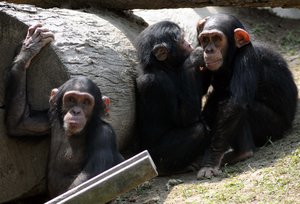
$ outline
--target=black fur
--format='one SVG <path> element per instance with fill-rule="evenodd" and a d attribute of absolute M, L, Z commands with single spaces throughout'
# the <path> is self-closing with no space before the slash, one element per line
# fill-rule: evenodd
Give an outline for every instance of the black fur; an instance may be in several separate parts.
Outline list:
<path fill-rule="evenodd" d="M 190 56 L 186 56 L 179 52 L 177 46 L 182 34 L 182 30 L 175 23 L 164 21 L 153 25 L 144 30 L 139 36 L 137 40 L 137 52 L 140 63 L 138 68 L 139 74 L 137 81 L 138 132 L 141 142 L 142 148 L 148 149 L 155 162 L 158 167 L 160 174 L 165 173 L 170 173 L 182 170 L 193 162 L 202 152 L 205 138 L 206 128 L 201 119 L 201 105 L 202 93 L 206 91 L 203 82 L 199 66 L 203 61 L 197 59 L 202 59 L 202 49 L 195 50 Z M 169 51 L 168 59 L 164 61 L 158 61 L 152 52 L 153 46 L 164 42 Z"/>
<path fill-rule="evenodd" d="M 36 25 L 29 28 L 21 50 L 17 56 L 9 72 L 6 90 L 6 106 L 5 121 L 7 129 L 7 133 L 11 136 L 16 136 L 20 137 L 27 136 L 38 136 L 51 134 L 51 143 L 50 160 L 48 164 L 48 175 L 47 179 L 49 190 L 51 197 L 55 196 L 67 190 L 76 186 L 122 161 L 123 159 L 117 149 L 116 136 L 111 126 L 102 119 L 104 112 L 104 108 L 100 90 L 95 83 L 88 79 L 83 77 L 75 78 L 71 79 L 65 83 L 58 89 L 53 89 L 50 100 L 50 120 L 48 111 L 36 111 L 31 109 L 28 100 L 27 92 L 26 88 L 27 84 L 27 72 L 32 58 L 40 52 L 41 48 L 54 39 L 54 35 L 36 35 L 37 29 L 41 25 Z M 82 110 L 76 113 L 81 115 L 77 122 L 81 125 L 78 133 L 71 135 L 72 131 L 65 132 L 63 119 L 67 111 L 75 113 L 69 108 L 63 112 L 62 101 L 65 92 L 74 90 L 86 92 L 93 96 L 95 104 L 92 111 L 86 109 L 87 114 L 80 107 L 74 107 Z M 43 29 L 39 30 L 43 33 Z"/>
<path fill-rule="evenodd" d="M 253 152 L 256 146 L 261 146 L 267 143 L 269 139 L 274 140 L 282 138 L 284 132 L 291 128 L 295 114 L 297 105 L 298 91 L 290 71 L 286 62 L 281 56 L 270 49 L 262 46 L 258 46 L 251 43 L 240 48 L 235 48 L 233 32 L 235 28 L 244 28 L 240 21 L 233 16 L 225 15 L 216 15 L 210 17 L 207 21 L 203 30 L 215 28 L 223 32 L 226 36 L 229 44 L 227 49 L 225 62 L 221 68 L 217 71 L 212 73 L 211 85 L 213 86 L 213 91 L 209 95 L 204 108 L 203 114 L 212 131 L 211 148 L 210 155 L 206 162 L 205 166 L 215 167 L 219 167 L 223 154 L 231 147 L 234 151 L 228 155 L 235 155 L 242 154 L 246 152 Z M 231 158 L 227 157 L 229 163 Z"/>
<path fill-rule="evenodd" d="M 112 128 L 109 124 L 102 120 L 101 116 L 103 116 L 103 105 L 101 92 L 97 85 L 87 78 L 83 77 L 77 77 L 69 80 L 60 87 L 50 107 L 50 112 L 52 128 L 52 136 L 50 158 L 48 169 L 48 187 L 51 196 L 58 195 L 66 190 L 76 186 L 86 180 L 91 178 L 104 171 L 123 161 L 123 158 L 120 154 L 117 149 L 116 135 Z M 94 96 L 95 104 L 92 115 L 83 131 L 79 134 L 66 137 L 64 134 L 62 108 L 62 99 L 66 91 L 77 90 L 82 92 L 86 92 Z M 78 151 L 78 154 L 74 152 L 74 158 L 69 160 L 65 158 L 66 148 L 71 146 L 73 151 Z"/>

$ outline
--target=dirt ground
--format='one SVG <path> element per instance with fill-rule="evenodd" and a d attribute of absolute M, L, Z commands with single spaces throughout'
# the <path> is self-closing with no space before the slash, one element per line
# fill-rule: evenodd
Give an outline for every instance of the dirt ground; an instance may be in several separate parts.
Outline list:
<path fill-rule="evenodd" d="M 121 196 L 114 201 L 113 204 L 126 203 L 143 203 L 147 204 L 154 203 L 300 203 L 300 121 L 300 112 L 298 111 L 294 122 L 294 126 L 292 130 L 286 134 L 285 138 L 258 149 L 253 158 L 235 165 L 224 167 L 222 176 L 208 180 L 196 180 L 196 172 L 168 177 L 158 177 Z M 244 23 L 251 34 L 252 39 L 256 42 L 267 44 L 274 49 L 283 54 L 288 63 L 296 81 L 298 88 L 300 87 L 300 20 L 283 19 L 272 14 L 264 10 L 250 9 L 235 9 L 231 12 L 238 17 Z"/>

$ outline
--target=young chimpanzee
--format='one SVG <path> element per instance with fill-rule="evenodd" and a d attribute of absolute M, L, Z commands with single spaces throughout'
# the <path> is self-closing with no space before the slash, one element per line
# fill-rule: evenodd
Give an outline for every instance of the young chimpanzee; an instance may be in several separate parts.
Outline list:
<path fill-rule="evenodd" d="M 142 148 L 148 149 L 153 159 L 157 166 L 160 175 L 180 172 L 185 170 L 201 155 L 204 148 L 207 130 L 202 120 L 201 114 L 202 96 L 207 87 L 202 79 L 202 75 L 199 68 L 203 63 L 202 48 L 194 50 L 189 43 L 185 41 L 183 33 L 181 29 L 177 24 L 167 21 L 163 21 L 147 27 L 138 37 L 137 42 L 137 50 L 139 62 L 137 83 L 138 133 Z"/>
<path fill-rule="evenodd" d="M 48 188 L 51 197 L 55 196 L 65 191 L 78 185 L 115 165 L 123 160 L 123 158 L 117 149 L 116 136 L 111 126 L 101 119 L 104 113 L 104 106 L 100 90 L 91 80 L 83 77 L 74 78 L 69 80 L 57 89 L 52 89 L 50 100 L 50 121 L 47 112 L 39 112 L 30 110 L 26 93 L 26 71 L 30 64 L 31 59 L 40 52 L 41 48 L 54 39 L 53 34 L 39 25 L 29 27 L 27 35 L 22 48 L 13 65 L 8 83 L 6 101 L 7 108 L 6 113 L 6 123 L 9 134 L 13 136 L 32 135 L 44 135 L 51 132 L 51 144 L 47 178 Z"/>
<path fill-rule="evenodd" d="M 203 115 L 211 129 L 211 143 L 210 152 L 204 166 L 198 173 L 198 178 L 209 177 L 220 173 L 219 169 L 221 162 L 226 162 L 233 163 L 251 157 L 256 146 L 261 146 L 267 143 L 269 139 L 275 140 L 281 138 L 286 130 L 290 129 L 295 113 L 297 104 L 298 92 L 291 73 L 286 62 L 281 56 L 270 49 L 261 46 L 253 45 L 248 34 L 239 20 L 232 16 L 223 14 L 219 14 L 200 20 L 197 27 L 198 33 L 198 40 L 204 52 L 204 60 L 206 65 L 207 71 L 213 73 L 211 80 L 213 90 L 209 95 L 203 111 Z M 234 149 L 230 153 L 224 154 L 230 148 Z"/>

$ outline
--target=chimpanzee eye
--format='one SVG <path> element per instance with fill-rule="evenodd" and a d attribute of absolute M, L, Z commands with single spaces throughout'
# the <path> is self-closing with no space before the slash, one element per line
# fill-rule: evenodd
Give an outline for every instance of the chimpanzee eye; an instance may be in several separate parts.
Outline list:
<path fill-rule="evenodd" d="M 203 36 L 202 38 L 201 36 L 200 42 L 203 48 L 204 47 L 209 43 L 209 37 L 205 36 Z"/>
<path fill-rule="evenodd" d="M 212 39 L 215 44 L 216 47 L 220 46 L 222 41 L 222 37 L 219 35 L 214 35 Z"/>
<path fill-rule="evenodd" d="M 83 105 L 90 105 L 91 103 L 92 102 L 88 99 L 86 99 L 83 101 Z"/>
<path fill-rule="evenodd" d="M 69 97 L 67 101 L 70 103 L 75 103 L 75 99 L 73 97 Z"/>
<path fill-rule="evenodd" d="M 214 35 L 213 37 L 213 41 L 221 41 L 221 37 L 218 35 Z"/>

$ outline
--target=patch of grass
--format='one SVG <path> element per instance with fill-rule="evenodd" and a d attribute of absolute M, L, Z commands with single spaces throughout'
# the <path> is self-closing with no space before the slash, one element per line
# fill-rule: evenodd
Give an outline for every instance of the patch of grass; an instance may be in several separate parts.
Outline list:
<path fill-rule="evenodd" d="M 144 195 L 148 193 L 148 192 L 152 187 L 151 183 L 150 182 L 146 182 L 140 185 L 136 188 L 135 187 L 135 191 L 136 191 L 138 195 Z"/>
<path fill-rule="evenodd" d="M 300 34 L 300 30 L 291 30 L 293 31 L 288 31 L 286 35 L 281 39 L 280 43 L 280 47 L 282 50 L 291 54 L 296 54 L 296 52 L 298 52 L 300 48 L 300 37 L 299 39 Z"/>
<path fill-rule="evenodd" d="M 241 165 L 226 165 L 222 168 L 223 174 L 226 177 L 233 177 L 243 172 L 243 169 L 239 166 Z"/>
<path fill-rule="evenodd" d="M 279 160 L 273 167 L 269 167 L 262 170 L 262 177 L 256 180 L 255 183 L 256 193 L 261 196 L 262 201 L 266 202 L 271 201 L 277 203 L 289 203 L 293 202 L 297 200 L 297 195 L 299 196 L 300 189 L 299 186 L 299 169 L 300 167 L 299 158 L 295 159 L 295 155 L 295 154 L 299 153 L 300 149 L 298 149 L 291 155 L 289 155 L 284 158 Z M 292 197 L 288 196 L 292 195 Z"/>
<path fill-rule="evenodd" d="M 251 29 L 252 33 L 258 35 L 267 33 L 265 32 L 270 29 L 271 25 L 267 23 L 258 23 L 254 25 Z"/>
<path fill-rule="evenodd" d="M 199 185 L 189 185 L 185 186 L 182 190 L 182 197 L 187 198 L 191 197 L 192 196 L 200 194 L 204 194 L 207 193 L 208 189 L 203 186 Z"/>
<path fill-rule="evenodd" d="M 292 152 L 273 161 L 263 168 L 253 169 L 248 167 L 250 164 L 246 162 L 231 166 L 227 166 L 223 168 L 223 172 L 227 177 L 222 179 L 220 182 L 214 182 L 214 180 L 209 180 L 191 184 L 184 184 L 176 186 L 176 193 L 181 192 L 181 196 L 178 194 L 176 195 L 182 197 L 182 203 L 203 203 L 207 204 L 214 203 L 265 203 L 300 203 L 300 185 L 299 181 L 300 177 L 300 146 Z M 268 147 L 261 154 L 279 147 L 277 142 L 274 147 Z"/>
<path fill-rule="evenodd" d="M 296 165 L 300 163 L 300 148 L 297 149 L 292 153 L 291 158 L 291 165 Z"/>

